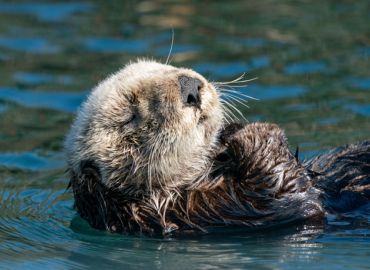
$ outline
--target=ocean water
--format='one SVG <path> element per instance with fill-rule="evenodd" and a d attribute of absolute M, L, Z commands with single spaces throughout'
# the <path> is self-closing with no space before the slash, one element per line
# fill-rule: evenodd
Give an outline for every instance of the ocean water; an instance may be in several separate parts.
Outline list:
<path fill-rule="evenodd" d="M 285 129 L 292 149 L 299 145 L 302 158 L 309 158 L 336 146 L 370 138 L 370 2 L 366 0 L 350 1 L 291 1 L 287 0 L 245 1 L 187 1 L 183 0 L 141 1 L 2 1 L 0 3 L 0 269 L 232 269 L 370 269 L 370 205 L 338 216 L 331 216 L 321 225 L 288 225 L 263 231 L 246 232 L 240 231 L 177 239 L 166 239 L 119 235 L 95 230 L 75 214 L 72 193 L 66 189 L 68 181 L 62 147 L 64 137 L 80 104 L 94 85 L 129 61 L 143 56 L 165 62 L 170 48 L 172 29 L 175 35 L 171 59 L 173 65 L 193 68 L 212 81 L 229 81 L 246 72 L 247 78 L 258 78 L 247 86 L 236 90 L 259 99 L 249 101 L 249 109 L 240 107 L 248 121 L 264 121 L 275 122 Z"/>

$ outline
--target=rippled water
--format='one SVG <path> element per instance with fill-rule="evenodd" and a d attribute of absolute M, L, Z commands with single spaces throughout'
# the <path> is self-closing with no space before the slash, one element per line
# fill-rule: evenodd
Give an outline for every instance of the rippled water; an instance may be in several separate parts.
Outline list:
<path fill-rule="evenodd" d="M 101 269 L 105 267 L 124 269 L 190 269 L 194 268 L 211 269 L 370 269 L 370 205 L 340 216 L 331 216 L 323 226 L 296 225 L 249 233 L 237 232 L 182 239 L 157 239 L 117 235 L 91 229 L 74 211 L 72 194 L 65 190 L 68 180 L 64 172 L 64 158 L 61 147 L 64 136 L 73 118 L 73 114 L 90 89 L 103 78 L 129 61 L 138 57 L 151 57 L 165 62 L 171 42 L 171 27 L 176 32 L 172 60 L 173 65 L 190 67 L 200 72 L 211 80 L 231 80 L 246 71 L 249 78 L 259 77 L 249 87 L 239 89 L 242 93 L 256 97 L 260 101 L 250 101 L 250 109 L 242 109 L 250 121 L 267 121 L 279 123 L 287 132 L 292 149 L 299 144 L 303 157 L 310 157 L 338 145 L 370 138 L 370 1 L 216 1 L 106 1 L 96 0 L 79 2 L 29 1 L 0 1 L 0 269 Z"/>

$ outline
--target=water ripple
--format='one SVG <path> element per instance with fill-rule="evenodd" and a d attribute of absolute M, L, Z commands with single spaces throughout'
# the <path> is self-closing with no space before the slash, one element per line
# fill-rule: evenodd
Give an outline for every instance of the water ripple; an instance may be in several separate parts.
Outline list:
<path fill-rule="evenodd" d="M 4 37 L 0 37 L 0 47 L 4 47 L 8 49 L 32 53 L 48 54 L 52 54 L 57 52 L 60 51 L 60 50 L 59 46 L 50 44 L 48 41 L 42 38 L 33 37 L 31 38 L 24 38 Z"/>
<path fill-rule="evenodd" d="M 351 103 L 343 106 L 344 108 L 349 110 L 355 113 L 365 116 L 370 117 L 370 104 L 361 104 Z"/>
<path fill-rule="evenodd" d="M 68 227 L 68 222 L 73 214 L 71 197 L 67 198 L 64 190 L 57 191 L 49 189 L 33 189 L 27 188 L 24 192 L 4 191 L 0 192 L 0 211 L 2 215 L 0 218 L 0 239 L 3 239 L 0 249 L 0 259 L 3 266 L 7 264 L 11 265 L 11 269 L 24 266 L 27 261 L 27 268 L 40 261 L 47 263 L 46 267 L 52 269 L 58 269 L 63 265 L 74 265 L 75 263 L 65 258 L 66 253 L 73 248 L 76 244 L 71 243 L 67 238 L 71 233 Z M 62 265 L 58 258 L 62 253 L 64 256 L 60 260 L 65 262 Z M 61 204 L 67 199 L 69 202 L 68 206 Z M 51 266 L 58 267 L 53 268 Z"/>
<path fill-rule="evenodd" d="M 15 102 L 19 104 L 27 107 L 42 108 L 48 108 L 62 111 L 67 112 L 75 112 L 85 98 L 88 92 L 73 92 L 51 91 L 47 92 L 35 91 L 24 91 L 13 88 L 0 88 L 0 99 L 11 101 Z"/>
<path fill-rule="evenodd" d="M 288 98 L 298 96 L 304 94 L 308 92 L 308 88 L 304 86 L 298 85 L 284 85 L 280 86 L 278 85 L 272 86 L 268 86 L 253 84 L 252 84 L 248 86 L 240 89 L 241 93 L 248 95 L 261 100 L 271 100 L 283 98 Z"/>
<path fill-rule="evenodd" d="M 65 19 L 75 13 L 83 13 L 91 11 L 93 9 L 93 5 L 89 3 L 83 2 L 59 3 L 36 3 L 0 3 L 0 13 L 17 14 L 29 14 L 37 17 L 40 21 L 55 22 L 60 21 Z"/>
<path fill-rule="evenodd" d="M 11 168 L 15 168 L 31 170 L 48 170 L 52 169 L 61 168 L 66 164 L 60 160 L 62 160 L 60 153 L 51 155 L 51 153 L 47 156 L 42 156 L 36 153 L 32 152 L 24 152 L 22 153 L 0 153 L 0 166 L 3 166 Z"/>
<path fill-rule="evenodd" d="M 244 62 L 240 61 L 228 63 L 219 64 L 203 62 L 192 67 L 200 73 L 209 73 L 217 77 L 221 78 L 235 76 L 239 75 L 243 73 L 248 72 L 255 69 L 264 68 L 270 66 L 270 59 L 265 56 L 258 56 L 251 58 L 248 62 Z"/>
<path fill-rule="evenodd" d="M 358 88 L 364 90 L 370 90 L 370 78 L 355 78 L 357 79 L 353 79 L 349 80 L 349 85 L 355 88 Z"/>
<path fill-rule="evenodd" d="M 286 74 L 292 75 L 296 75 L 309 74 L 323 72 L 327 71 L 328 69 L 327 65 L 324 62 L 320 61 L 307 61 L 309 62 L 294 63 L 286 66 L 284 70 Z"/>
<path fill-rule="evenodd" d="M 1 104 L 0 105 L 0 113 L 5 112 L 8 108 L 8 106 Z"/>
<path fill-rule="evenodd" d="M 29 85 L 37 85 L 51 83 L 55 83 L 64 85 L 68 85 L 72 84 L 73 80 L 74 79 L 70 76 L 66 75 L 54 75 L 42 73 L 24 72 L 19 71 L 15 73 L 14 73 L 13 77 L 17 82 Z"/>
<path fill-rule="evenodd" d="M 228 36 L 230 37 L 221 37 L 219 40 L 224 43 L 228 43 L 233 45 L 236 46 L 243 46 L 249 48 L 259 48 L 267 45 L 268 43 L 268 41 L 266 39 L 258 37 L 250 37 L 236 38 L 232 36 Z"/>
<path fill-rule="evenodd" d="M 178 53 L 191 52 L 197 52 L 201 51 L 201 47 L 196 45 L 190 44 L 174 44 L 170 55 Z M 169 45 L 166 45 L 156 50 L 157 54 L 158 55 L 163 57 L 168 55 L 170 47 Z"/>
<path fill-rule="evenodd" d="M 83 40 L 83 44 L 91 51 L 109 53 L 123 52 L 134 53 L 141 53 L 147 50 L 149 45 L 141 40 L 132 40 L 119 38 L 101 37 L 88 37 Z"/>

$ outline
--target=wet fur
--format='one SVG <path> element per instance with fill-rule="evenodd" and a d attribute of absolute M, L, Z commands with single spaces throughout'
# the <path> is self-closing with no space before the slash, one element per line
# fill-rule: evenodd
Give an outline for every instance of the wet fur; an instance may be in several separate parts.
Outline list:
<path fill-rule="evenodd" d="M 236 124 L 225 125 L 220 115 L 222 110 L 217 101 L 218 96 L 210 84 L 208 89 L 213 95 L 203 107 L 196 123 L 190 123 L 188 127 L 181 126 L 181 113 L 178 108 L 176 92 L 168 92 L 169 96 L 157 96 L 163 91 L 178 88 L 174 80 L 161 79 L 162 87 L 155 90 L 157 97 L 142 96 L 140 102 L 156 99 L 155 109 L 160 110 L 165 99 L 170 98 L 162 112 L 155 116 L 149 104 L 146 108 L 135 107 L 150 116 L 144 126 L 125 126 L 121 117 L 131 114 L 121 112 L 135 101 L 135 97 L 123 97 L 118 95 L 132 95 L 137 88 L 136 99 L 147 83 L 156 82 L 168 70 L 168 76 L 183 74 L 195 76 L 207 83 L 204 78 L 192 71 L 157 64 L 141 62 L 141 68 L 152 65 L 154 71 L 149 77 L 137 76 L 138 68 L 130 70 L 130 66 L 120 74 L 114 75 L 98 87 L 83 107 L 66 141 L 72 188 L 78 213 L 95 228 L 117 232 L 157 235 L 173 235 L 191 232 L 209 232 L 219 227 L 232 226 L 242 226 L 246 228 L 261 228 L 295 221 L 321 218 L 328 212 L 346 211 L 368 202 L 370 198 L 370 142 L 341 147 L 327 154 L 302 163 L 290 152 L 284 132 L 276 124 L 256 123 L 243 126 Z M 160 121 L 161 115 L 166 114 L 173 109 L 173 117 Z M 124 80 L 125 84 L 117 88 L 118 80 Z M 105 96 L 113 90 L 114 98 Z M 157 78 L 155 69 L 161 69 Z M 126 91 L 121 91 L 122 87 L 128 87 Z M 201 132 L 202 136 L 192 136 Z"/>

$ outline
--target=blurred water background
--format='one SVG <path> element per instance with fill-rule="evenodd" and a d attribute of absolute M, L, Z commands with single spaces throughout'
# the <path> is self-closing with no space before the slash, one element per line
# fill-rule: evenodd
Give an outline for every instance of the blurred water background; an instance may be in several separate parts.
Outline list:
<path fill-rule="evenodd" d="M 93 230 L 75 214 L 71 192 L 65 192 L 68 180 L 64 172 L 63 139 L 79 105 L 91 88 L 108 75 L 138 57 L 149 57 L 165 62 L 171 42 L 171 29 L 175 31 L 172 65 L 194 68 L 211 80 L 231 80 L 246 71 L 248 78 L 259 77 L 246 88 L 237 89 L 260 100 L 249 102 L 250 109 L 240 108 L 249 120 L 275 122 L 285 129 L 293 150 L 299 144 L 302 158 L 307 158 L 339 145 L 370 138 L 370 2 L 366 0 L 351 1 L 347 0 L 307 1 L 306 0 L 218 1 L 162 0 L 158 1 L 25 1 L 1 0 L 0 5 L 0 269 L 245 269 L 370 269 L 370 205 L 349 213 L 330 217 L 324 226 L 289 226 L 267 231 L 206 236 L 187 239 L 158 239 L 110 234 Z"/>

